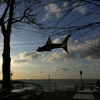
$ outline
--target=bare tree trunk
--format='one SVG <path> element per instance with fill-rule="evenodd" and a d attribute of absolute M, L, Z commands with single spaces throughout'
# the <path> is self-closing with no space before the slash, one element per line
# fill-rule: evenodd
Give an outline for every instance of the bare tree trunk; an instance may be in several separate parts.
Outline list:
<path fill-rule="evenodd" d="M 3 63 L 2 67 L 3 77 L 3 88 L 6 88 L 7 90 L 11 90 L 11 86 L 10 75 L 10 64 L 11 60 L 10 55 L 10 34 L 8 33 L 9 34 L 5 34 L 4 37 L 4 43 L 3 56 L 2 54 L 3 58 Z"/>
<path fill-rule="evenodd" d="M 10 64 L 11 60 L 10 55 L 10 37 L 12 25 L 13 16 L 14 4 L 15 0 L 8 0 L 8 4 L 10 4 L 9 13 L 9 17 L 8 21 L 7 28 L 5 28 L 4 24 L 3 20 L 4 22 L 4 17 L 3 15 L 1 20 L 0 20 L 2 23 L 1 22 L 2 31 L 4 38 L 4 47 L 2 57 L 3 55 L 3 61 L 2 70 L 3 74 L 2 72 L 3 76 L 3 88 L 6 88 L 7 90 L 11 90 L 11 86 L 10 71 Z M 8 7 L 5 9 L 8 10 Z M 5 11 L 4 16 L 5 14 L 5 13 L 8 11 Z"/>

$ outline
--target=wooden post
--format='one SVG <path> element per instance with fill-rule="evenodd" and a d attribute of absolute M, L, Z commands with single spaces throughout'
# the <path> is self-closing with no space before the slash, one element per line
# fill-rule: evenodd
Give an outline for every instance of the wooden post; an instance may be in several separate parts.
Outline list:
<path fill-rule="evenodd" d="M 50 74 L 49 77 L 49 92 L 51 92 L 50 80 Z"/>

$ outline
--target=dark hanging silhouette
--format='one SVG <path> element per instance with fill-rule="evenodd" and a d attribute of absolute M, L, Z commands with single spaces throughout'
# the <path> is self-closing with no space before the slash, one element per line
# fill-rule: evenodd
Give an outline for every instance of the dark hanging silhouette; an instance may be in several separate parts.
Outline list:
<path fill-rule="evenodd" d="M 50 37 L 48 39 L 46 43 L 47 44 L 43 46 L 38 48 L 37 51 L 40 52 L 47 51 L 51 51 L 53 49 L 58 48 L 62 48 L 68 53 L 69 53 L 67 47 L 67 43 L 69 38 L 71 34 L 69 34 L 64 40 L 61 44 L 56 44 L 52 43 Z"/>

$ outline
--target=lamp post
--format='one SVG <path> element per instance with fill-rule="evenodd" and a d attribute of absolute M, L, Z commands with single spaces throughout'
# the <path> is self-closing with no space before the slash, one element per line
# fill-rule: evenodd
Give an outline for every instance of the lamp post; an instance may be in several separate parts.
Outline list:
<path fill-rule="evenodd" d="M 81 85 L 82 83 L 82 71 L 80 71 L 81 79 Z"/>
<path fill-rule="evenodd" d="M 11 73 L 11 77 L 13 74 L 14 73 Z"/>
<path fill-rule="evenodd" d="M 11 80 L 12 78 L 13 72 L 11 72 L 10 74 L 11 76 Z"/>

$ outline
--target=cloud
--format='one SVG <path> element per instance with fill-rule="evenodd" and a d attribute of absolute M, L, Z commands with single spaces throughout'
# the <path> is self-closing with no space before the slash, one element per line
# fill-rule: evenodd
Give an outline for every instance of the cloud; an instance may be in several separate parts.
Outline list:
<path fill-rule="evenodd" d="M 46 14 L 44 19 L 43 20 L 43 21 L 49 18 L 50 15 L 53 14 L 58 18 L 62 16 L 62 11 L 67 8 L 68 4 L 68 2 L 64 2 L 59 8 L 58 5 L 53 3 L 49 3 L 51 4 L 45 6 L 45 10 L 49 12 Z"/>
<path fill-rule="evenodd" d="M 45 9 L 47 12 L 44 19 L 43 20 L 43 21 L 49 18 L 51 14 L 55 15 L 57 18 L 61 17 L 63 15 L 63 11 L 69 10 L 68 9 L 68 1 L 63 2 L 59 7 L 58 5 L 54 3 L 50 3 L 50 4 L 45 6 Z M 72 10 L 75 11 L 77 11 L 82 14 L 85 14 L 87 10 L 87 7 L 85 6 L 80 6 L 83 4 L 79 5 L 79 2 L 75 2 L 72 7 L 76 7 Z M 80 5 L 77 7 L 75 6 Z M 69 9 L 70 9 L 70 8 L 69 7 Z"/>
<path fill-rule="evenodd" d="M 66 8 L 68 7 L 68 1 L 66 1 L 63 3 L 63 7 Z"/>
<path fill-rule="evenodd" d="M 57 44 L 58 43 L 59 44 L 63 42 L 64 38 L 58 38 L 54 40 L 53 43 Z"/>
<path fill-rule="evenodd" d="M 74 56 L 77 56 L 77 54 L 80 58 L 90 60 L 96 60 L 100 59 L 100 54 L 99 50 L 100 44 L 100 34 L 99 36 L 100 33 L 96 33 L 96 34 L 89 37 L 84 37 L 84 41 L 86 41 L 84 43 L 86 44 L 83 44 L 75 40 L 75 41 L 72 40 L 70 41 L 75 43 L 72 45 L 72 42 L 71 45 L 68 45 L 69 53 L 70 53 L 74 52 Z"/>
<path fill-rule="evenodd" d="M 17 64 L 24 63 L 29 63 L 25 60 L 27 59 L 22 59 L 24 60 L 13 60 L 12 59 L 13 63 Z"/>
<path fill-rule="evenodd" d="M 23 46 L 10 46 L 13 48 L 23 48 L 36 46 L 37 45 L 27 45 Z"/>
<path fill-rule="evenodd" d="M 83 6 L 81 6 L 80 7 L 79 2 L 77 2 L 73 4 L 73 7 L 75 7 L 73 11 L 77 11 L 81 13 L 81 14 L 85 14 L 87 10 L 87 7 Z M 76 7 L 77 6 L 79 7 Z"/>
<path fill-rule="evenodd" d="M 54 58 L 62 60 L 65 61 L 71 61 L 77 58 L 76 57 L 76 56 L 74 52 L 70 52 L 70 54 L 66 53 L 66 51 L 64 51 L 61 53 L 57 52 L 53 54 L 52 53 L 52 57 L 56 57 Z"/>
<path fill-rule="evenodd" d="M 78 68 L 82 66 L 82 64 L 78 64 L 80 65 L 76 65 L 75 68 Z"/>
<path fill-rule="evenodd" d="M 93 35 L 93 37 L 89 37 L 87 38 L 88 40 L 84 43 L 87 43 L 82 46 L 86 46 L 88 47 L 84 47 L 83 50 L 82 52 L 81 50 L 80 57 L 83 58 L 84 58 L 88 60 L 95 60 L 100 59 L 100 50 L 99 52 L 100 46 L 100 35 L 97 34 L 99 33 L 95 34 L 95 38 Z M 82 47 L 81 45 L 80 47 Z"/>
<path fill-rule="evenodd" d="M 60 67 L 54 66 L 53 69 L 56 71 L 67 71 L 70 70 L 66 68 L 62 68 Z"/>
<path fill-rule="evenodd" d="M 84 52 L 83 50 L 80 54 L 80 58 L 84 58 L 88 60 L 95 60 L 100 59 L 99 55 L 97 55 L 94 51 L 87 49 L 86 48 Z M 93 54 L 93 52 L 94 52 L 94 53 Z"/>
<path fill-rule="evenodd" d="M 69 54 L 65 52 L 62 48 L 63 52 L 61 53 L 57 52 L 53 53 L 47 57 L 42 60 L 43 61 L 49 62 L 53 63 L 57 61 L 57 60 L 70 61 L 74 60 L 78 57 L 82 59 L 91 60 L 99 60 L 100 58 L 100 49 L 99 51 L 100 47 L 100 37 L 99 33 L 98 33 L 94 35 L 89 37 L 84 37 L 85 44 L 83 44 L 77 40 L 72 40 L 74 39 L 69 38 L 68 44 L 68 48 Z M 52 42 L 54 43 L 62 43 L 62 42 L 64 38 L 57 38 L 57 39 Z"/>
<path fill-rule="evenodd" d="M 33 67 L 40 67 L 38 65 L 34 65 Z"/>
<path fill-rule="evenodd" d="M 40 71 L 38 73 L 42 74 L 44 72 Z"/>
<path fill-rule="evenodd" d="M 24 58 L 25 59 L 26 58 L 31 60 L 39 58 L 40 56 L 44 56 L 42 55 L 44 54 L 36 52 L 32 51 L 33 52 L 25 52 L 20 54 L 20 58 L 23 59 Z"/>
<path fill-rule="evenodd" d="M 45 57 L 42 61 L 50 62 L 51 63 L 55 63 L 57 59 L 58 60 L 69 61 L 76 59 L 76 56 L 75 51 L 74 53 L 71 49 L 70 52 L 70 54 L 66 53 L 67 52 L 63 50 L 63 52 L 62 53 L 56 52 L 51 54 L 51 56 L 47 57 Z M 61 38 L 58 38 L 53 41 L 53 43 L 58 43 L 58 44 L 62 43 L 65 37 Z M 72 45 L 71 46 L 76 44 L 75 43 L 74 41 L 73 43 L 71 38 L 70 37 L 68 44 L 68 45 Z M 69 49 L 71 47 L 69 46 L 68 46 Z"/>
<path fill-rule="evenodd" d="M 56 4 L 52 3 L 50 4 L 46 6 L 45 7 L 45 8 L 48 12 L 46 15 L 47 18 L 50 14 L 55 14 L 57 16 L 55 17 L 60 17 L 61 8 L 59 8 Z"/>
<path fill-rule="evenodd" d="M 51 63 L 55 63 L 56 62 L 56 58 L 54 57 L 49 58 L 51 57 L 44 57 L 46 58 L 42 59 L 42 61 L 50 62 Z"/>
<path fill-rule="evenodd" d="M 75 65 L 75 66 L 70 69 L 73 69 L 80 68 L 82 65 L 83 64 L 77 64 L 79 65 Z"/>
<path fill-rule="evenodd" d="M 38 42 L 42 42 L 44 40 L 40 40 L 38 41 L 29 41 L 17 42 L 11 42 L 11 48 L 23 48 L 36 46 L 36 45 L 32 43 Z M 26 43 L 30 45 L 26 45 L 25 46 Z M 31 45 L 29 44 L 33 44 Z M 1 44 L 0 43 L 0 45 L 1 45 Z M 37 46 L 38 46 L 38 45 L 37 44 Z"/>
<path fill-rule="evenodd" d="M 61 44 L 64 40 L 66 36 L 59 38 L 57 38 L 52 42 L 56 44 Z M 73 46 L 77 43 L 78 43 L 78 40 L 73 41 L 70 37 L 68 41 L 68 46 L 72 45 L 70 46 L 74 45 Z"/>
<path fill-rule="evenodd" d="M 32 43 L 37 42 L 35 43 L 40 42 L 44 41 L 42 40 L 40 40 L 38 41 L 29 41 L 17 42 L 11 42 L 11 44 L 21 44 L 28 43 Z"/>
<path fill-rule="evenodd" d="M 89 64 L 84 67 L 87 68 L 93 66 L 98 66 L 100 64 L 98 63 L 91 63 L 93 64 Z"/>

